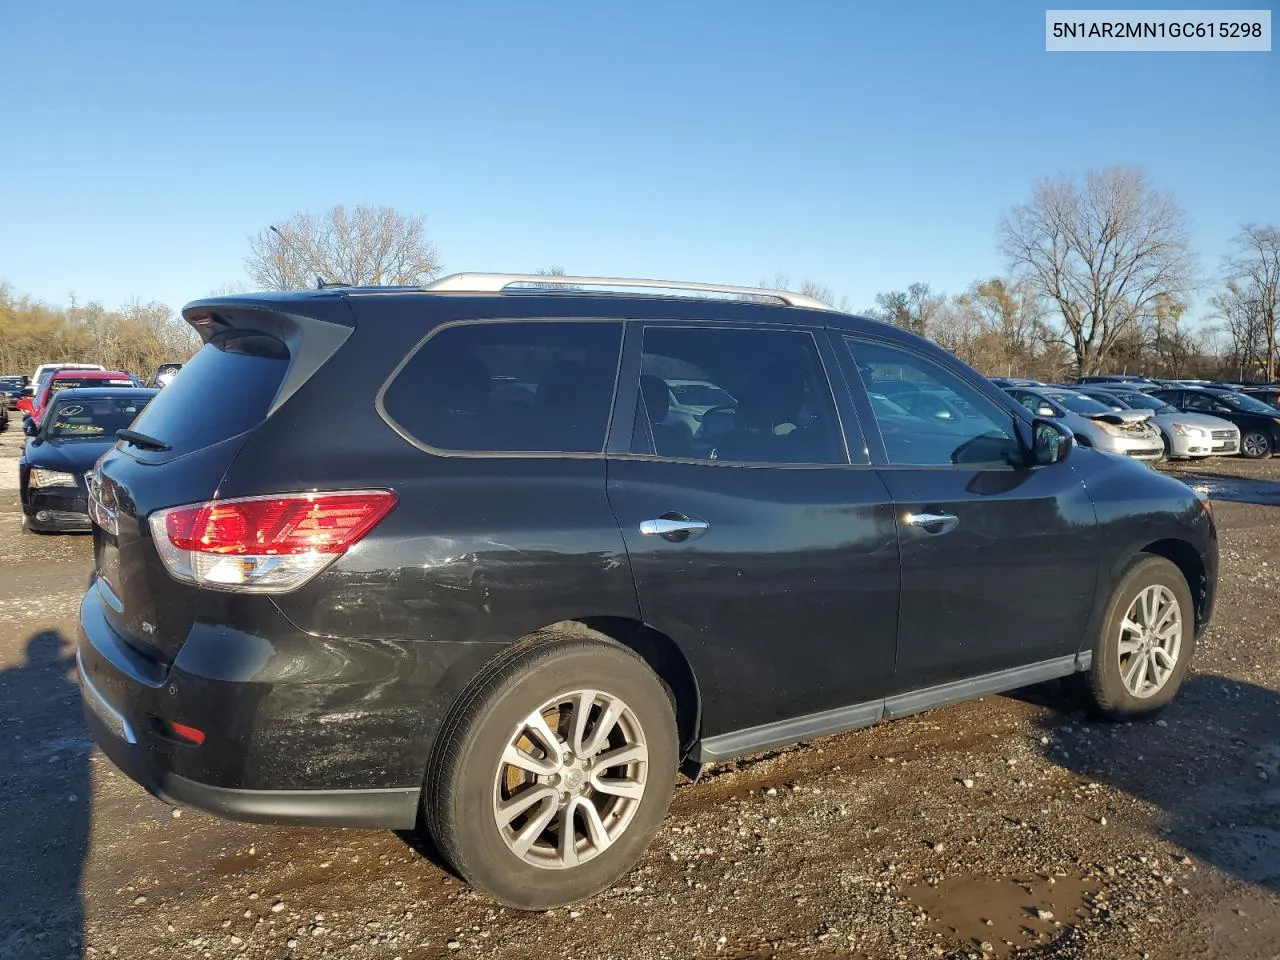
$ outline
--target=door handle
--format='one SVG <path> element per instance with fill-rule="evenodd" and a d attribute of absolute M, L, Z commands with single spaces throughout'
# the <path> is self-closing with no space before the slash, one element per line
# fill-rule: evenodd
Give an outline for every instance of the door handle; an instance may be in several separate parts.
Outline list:
<path fill-rule="evenodd" d="M 666 514 L 661 517 L 642 521 L 639 525 L 639 530 L 642 535 L 656 535 L 673 542 L 682 542 L 709 529 L 709 522 L 677 514 Z"/>
<path fill-rule="evenodd" d="M 907 515 L 906 522 L 910 525 L 920 528 L 930 535 L 941 535 L 949 532 L 957 526 L 959 521 L 956 515 L 928 513 L 917 513 Z"/>

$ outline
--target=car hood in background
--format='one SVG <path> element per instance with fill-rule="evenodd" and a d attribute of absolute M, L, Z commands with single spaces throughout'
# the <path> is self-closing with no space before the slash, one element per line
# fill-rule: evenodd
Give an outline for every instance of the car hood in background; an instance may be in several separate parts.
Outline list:
<path fill-rule="evenodd" d="M 71 473 L 77 477 L 90 469 L 103 454 L 112 448 L 116 441 L 114 437 L 99 439 L 87 439 L 47 441 L 38 445 L 27 442 L 25 454 L 28 463 L 34 467 Z"/>
<path fill-rule="evenodd" d="M 1153 411 L 1144 409 L 1126 409 L 1089 414 L 1079 414 L 1087 419 L 1115 424 L 1132 424 L 1148 420 L 1152 417 Z"/>

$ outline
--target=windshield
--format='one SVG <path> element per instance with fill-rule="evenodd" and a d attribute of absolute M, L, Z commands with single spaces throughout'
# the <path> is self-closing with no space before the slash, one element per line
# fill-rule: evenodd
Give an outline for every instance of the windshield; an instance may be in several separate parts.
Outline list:
<path fill-rule="evenodd" d="M 113 438 L 118 430 L 127 429 L 146 404 L 148 398 L 105 398 L 60 403 L 54 409 L 48 423 L 46 435 L 48 439 L 62 441 Z"/>
<path fill-rule="evenodd" d="M 712 384 L 696 383 L 672 383 L 670 388 L 678 404 L 685 406 L 703 406 L 707 407 L 732 405 L 736 402 L 731 395 L 722 389 Z"/>
<path fill-rule="evenodd" d="M 1276 409 L 1254 398 L 1232 392 L 1214 393 L 1215 398 L 1235 408 L 1243 411 L 1275 416 Z"/>
<path fill-rule="evenodd" d="M 1126 409 L 1128 405 L 1117 395 L 1107 392 L 1100 393 L 1091 393 L 1086 395 L 1113 410 L 1117 410 Z"/>
<path fill-rule="evenodd" d="M 1111 408 L 1099 401 L 1085 395 L 1071 392 L 1056 392 L 1044 394 L 1070 411 L 1086 415 L 1111 412 Z"/>
<path fill-rule="evenodd" d="M 50 386 L 50 397 L 64 390 L 74 388 L 123 387 L 134 387 L 133 381 L 125 377 L 108 379 L 98 378 L 68 378 L 55 380 Z"/>
<path fill-rule="evenodd" d="M 1128 406 L 1137 409 L 1148 409 L 1160 413 L 1174 413 L 1178 410 L 1169 404 L 1153 396 L 1136 391 L 1117 394 L 1118 398 Z"/>

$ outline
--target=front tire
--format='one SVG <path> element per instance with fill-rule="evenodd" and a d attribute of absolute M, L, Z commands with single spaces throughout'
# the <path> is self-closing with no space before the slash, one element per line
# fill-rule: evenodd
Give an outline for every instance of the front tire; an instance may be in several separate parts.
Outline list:
<path fill-rule="evenodd" d="M 1248 459 L 1262 459 L 1270 456 L 1272 452 L 1271 438 L 1264 432 L 1260 430 L 1248 430 L 1241 436 L 1241 452 Z"/>
<path fill-rule="evenodd" d="M 1126 569 L 1111 599 L 1087 676 L 1090 695 L 1100 713 L 1113 719 L 1131 719 L 1157 712 L 1173 699 L 1188 672 L 1195 645 L 1195 607 L 1188 583 L 1179 568 L 1163 557 L 1143 553 Z"/>
<path fill-rule="evenodd" d="M 545 910 L 591 896 L 614 883 L 633 866 L 653 838 L 670 804 L 679 757 L 678 736 L 672 702 L 665 687 L 645 662 L 632 651 L 604 638 L 542 635 L 528 639 L 499 655 L 465 690 L 441 730 L 424 791 L 425 818 L 438 850 L 463 878 L 505 905 L 524 910 Z"/>

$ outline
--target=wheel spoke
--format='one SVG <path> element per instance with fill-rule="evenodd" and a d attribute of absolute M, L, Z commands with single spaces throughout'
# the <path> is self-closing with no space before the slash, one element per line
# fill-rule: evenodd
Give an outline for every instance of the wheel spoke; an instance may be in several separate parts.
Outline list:
<path fill-rule="evenodd" d="M 502 762 L 532 774 L 539 775 L 549 775 L 555 773 L 560 768 L 553 758 L 541 758 L 535 757 L 515 744 L 510 742 L 504 751 L 502 758 Z"/>
<path fill-rule="evenodd" d="M 1157 666 L 1167 671 L 1172 671 L 1176 662 L 1170 654 L 1162 647 L 1153 647 L 1151 651 L 1152 659 L 1157 662 Z"/>
<path fill-rule="evenodd" d="M 1149 589 L 1144 591 L 1141 596 L 1142 604 L 1142 612 L 1143 624 L 1149 628 L 1154 625 L 1155 613 L 1155 604 L 1156 600 L 1154 590 Z"/>
<path fill-rule="evenodd" d="M 536 736 L 548 753 L 548 759 L 557 764 L 562 763 L 563 753 L 563 746 L 559 738 L 551 728 L 540 712 L 534 712 L 525 719 L 524 726 Z"/>
<path fill-rule="evenodd" d="M 530 819 L 510 843 L 511 850 L 518 856 L 523 857 L 545 830 L 557 813 L 557 807 L 554 801 L 554 791 L 551 791 L 550 796 L 535 816 Z"/>
<path fill-rule="evenodd" d="M 1176 622 L 1179 618 L 1179 609 L 1177 604 L 1173 602 L 1168 602 L 1163 608 L 1156 623 L 1153 628 L 1157 635 L 1172 622 Z"/>
<path fill-rule="evenodd" d="M 591 779 L 591 786 L 599 792 L 609 795 L 638 800 L 642 798 L 644 790 L 644 785 L 643 781 L 631 779 L 624 779 L 602 778 L 594 775 Z"/>
<path fill-rule="evenodd" d="M 587 757 L 592 757 L 605 745 L 608 736 L 620 719 L 624 708 L 621 702 L 615 699 L 608 699 L 592 731 L 590 738 L 584 746 L 582 756 Z"/>
<path fill-rule="evenodd" d="M 559 833 L 558 854 L 562 865 L 567 867 L 576 866 L 578 862 L 578 856 L 576 848 L 576 830 L 574 813 L 577 803 L 572 801 L 559 810 Z"/>
<path fill-rule="evenodd" d="M 495 808 L 505 824 L 508 824 L 518 816 L 537 804 L 549 802 L 554 806 L 557 796 L 556 790 L 548 786 L 532 786 L 504 801 L 500 801 Z"/>
<path fill-rule="evenodd" d="M 589 799 L 579 798 L 577 802 L 578 808 L 586 825 L 589 838 L 592 845 L 596 850 L 602 850 L 611 842 L 597 808 Z"/>
<path fill-rule="evenodd" d="M 1119 642 L 1119 654 L 1121 657 L 1133 654 L 1141 648 L 1141 641 L 1134 639 L 1126 639 L 1122 636 Z"/>
<path fill-rule="evenodd" d="M 1127 615 L 1122 622 L 1121 627 L 1122 631 L 1122 635 L 1126 632 L 1140 635 L 1143 631 L 1143 627 Z"/>
<path fill-rule="evenodd" d="M 642 744 L 626 744 L 600 754 L 593 759 L 593 767 L 598 772 L 602 772 L 610 768 L 635 762 L 642 762 L 647 760 L 647 747 Z"/>
<path fill-rule="evenodd" d="M 571 749 L 577 757 L 584 757 L 589 755 L 584 739 L 587 723 L 597 696 L 596 690 L 585 690 L 579 692 L 573 702 L 572 713 L 569 726 L 570 735 L 569 744 Z"/>
<path fill-rule="evenodd" d="M 1175 638 L 1181 633 L 1182 623 L 1180 617 L 1173 620 L 1160 629 L 1156 631 L 1155 635 L 1157 639 L 1166 642 Z"/>
<path fill-rule="evenodd" d="M 1124 676 L 1125 685 L 1131 692 L 1138 693 L 1141 689 L 1141 677 L 1145 676 L 1145 672 L 1148 655 L 1144 652 L 1133 654 L 1127 671 Z"/>

